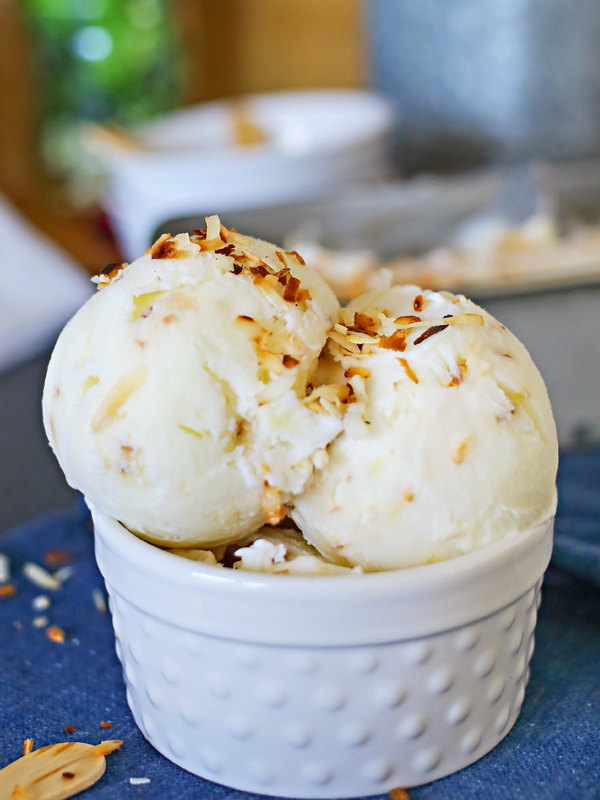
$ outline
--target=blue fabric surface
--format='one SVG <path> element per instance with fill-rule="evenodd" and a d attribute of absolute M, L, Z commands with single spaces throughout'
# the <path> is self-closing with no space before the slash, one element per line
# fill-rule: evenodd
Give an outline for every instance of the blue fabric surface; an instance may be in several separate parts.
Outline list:
<path fill-rule="evenodd" d="M 81 506 L 71 513 L 46 516 L 0 537 L 0 551 L 10 556 L 17 596 L 0 598 L 0 767 L 21 756 L 23 739 L 33 737 L 36 747 L 68 739 L 96 743 L 107 738 L 123 738 L 124 748 L 108 757 L 107 771 L 101 780 L 81 796 L 92 799 L 144 798 L 148 800 L 249 800 L 258 797 L 211 784 L 180 769 L 158 754 L 140 734 L 128 709 L 109 616 L 95 609 L 91 590 L 104 587 L 93 558 L 92 530 L 87 512 Z M 411 800 L 530 800 L 534 799 L 591 800 L 600 796 L 600 450 L 563 456 L 559 473 L 559 501 L 554 562 L 546 576 L 531 675 L 521 715 L 511 733 L 496 749 L 472 766 L 441 781 L 410 790 Z M 50 610 L 36 613 L 30 603 L 41 592 L 20 574 L 24 561 L 42 563 L 47 550 L 71 550 L 76 571 L 60 592 L 44 591 L 53 600 Z M 49 642 L 44 630 L 32 627 L 32 618 L 41 613 L 68 632 L 65 644 Z M 138 786 L 129 784 L 129 777 L 150 777 L 150 784 Z M 112 730 L 100 729 L 100 720 L 111 720 Z M 74 735 L 63 732 L 66 724 L 75 725 Z"/>

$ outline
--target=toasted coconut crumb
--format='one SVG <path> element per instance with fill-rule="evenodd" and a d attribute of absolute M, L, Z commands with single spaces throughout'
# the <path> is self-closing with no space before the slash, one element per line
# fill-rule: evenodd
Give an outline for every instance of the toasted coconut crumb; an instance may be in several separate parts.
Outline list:
<path fill-rule="evenodd" d="M 406 373 L 410 380 L 416 384 L 419 382 L 417 377 L 415 373 L 405 358 L 398 358 L 398 360 L 404 369 Z"/>
<path fill-rule="evenodd" d="M 46 635 L 48 639 L 56 643 L 64 643 L 66 638 L 66 634 L 64 630 L 58 626 L 54 625 L 48 627 L 46 631 Z"/>
<path fill-rule="evenodd" d="M 283 365 L 286 369 L 291 369 L 295 367 L 300 363 L 299 360 L 287 354 L 284 354 L 282 359 Z"/>
<path fill-rule="evenodd" d="M 45 627 L 48 625 L 49 621 L 48 617 L 44 616 L 35 616 L 32 621 L 33 626 L 37 628 Z"/>
<path fill-rule="evenodd" d="M 415 496 L 413 492 L 411 491 L 404 491 L 403 494 L 403 499 L 407 502 L 411 502 L 413 501 Z"/>
<path fill-rule="evenodd" d="M 389 794 L 390 800 L 410 800 L 409 795 L 406 789 L 397 787 L 390 790 Z"/>
<path fill-rule="evenodd" d="M 72 561 L 72 554 L 68 551 L 47 551 L 44 555 L 44 562 L 48 567 L 70 564 Z"/>
<path fill-rule="evenodd" d="M 448 327 L 447 323 L 442 325 L 435 325 L 428 328 L 416 339 L 413 344 L 417 345 L 421 343 L 430 337 L 442 331 Z"/>
<path fill-rule="evenodd" d="M 71 724 L 68 724 L 64 726 L 64 732 L 68 734 L 71 734 L 75 732 L 75 726 Z"/>
<path fill-rule="evenodd" d="M 39 595 L 34 597 L 32 601 L 32 606 L 35 610 L 40 611 L 45 610 L 49 608 L 51 604 L 50 599 L 45 595 Z"/>
<path fill-rule="evenodd" d="M 7 597 L 16 595 L 17 591 L 16 587 L 12 584 L 11 583 L 0 585 L 0 597 Z"/>
<path fill-rule="evenodd" d="M 34 739 L 33 738 L 29 738 L 24 740 L 23 749 L 23 756 L 27 755 L 32 752 L 34 743 Z"/>
<path fill-rule="evenodd" d="M 285 518 L 285 507 L 281 502 L 280 492 L 277 488 L 265 484 L 264 488 L 261 494 L 261 501 L 265 515 L 267 524 L 275 526 Z"/>
<path fill-rule="evenodd" d="M 460 443 L 456 449 L 452 452 L 451 457 L 453 462 L 457 465 L 459 465 L 463 463 L 467 450 L 471 441 L 472 437 L 468 437 Z"/>
<path fill-rule="evenodd" d="M 112 727 L 112 723 L 109 721 L 101 721 L 100 723 L 100 727 L 103 729 L 109 729 Z"/>

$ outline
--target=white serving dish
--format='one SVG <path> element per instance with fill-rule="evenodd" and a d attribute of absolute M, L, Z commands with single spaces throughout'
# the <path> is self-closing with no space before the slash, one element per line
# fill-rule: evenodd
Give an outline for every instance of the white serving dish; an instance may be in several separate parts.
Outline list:
<path fill-rule="evenodd" d="M 311 578 L 247 573 L 203 565 L 168 553 L 137 538 L 117 522 L 92 510 L 96 533 L 96 556 L 109 592 L 119 658 L 123 665 L 129 705 L 144 736 L 166 757 L 195 774 L 240 790 L 296 798 L 348 798 L 381 794 L 394 788 L 420 785 L 445 776 L 478 760 L 507 734 L 517 718 L 527 685 L 542 578 L 551 554 L 553 519 L 493 545 L 450 561 L 386 573 Z"/>
<path fill-rule="evenodd" d="M 189 214 L 201 215 L 321 197 L 348 184 L 373 181 L 385 177 L 389 170 L 388 151 L 393 115 L 389 102 L 372 93 L 352 90 L 311 90 L 248 96 L 240 99 L 246 116 L 267 134 L 267 142 L 247 146 L 235 145 L 232 101 L 225 100 L 183 109 L 139 128 L 130 144 L 116 137 L 107 137 L 92 129 L 85 137 L 85 146 L 99 157 L 108 176 L 108 187 L 104 202 L 125 257 L 132 260 L 142 254 L 157 226 L 166 219 Z"/>

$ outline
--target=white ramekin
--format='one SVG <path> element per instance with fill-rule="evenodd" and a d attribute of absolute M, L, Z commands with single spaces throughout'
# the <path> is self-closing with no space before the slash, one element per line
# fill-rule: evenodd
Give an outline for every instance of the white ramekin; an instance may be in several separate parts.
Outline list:
<path fill-rule="evenodd" d="M 207 566 L 169 554 L 135 537 L 116 521 L 92 510 L 96 533 L 96 556 L 109 592 L 118 654 L 123 666 L 129 705 L 144 736 L 167 758 L 197 775 L 240 790 L 296 798 L 346 798 L 380 794 L 398 786 L 409 787 L 436 780 L 468 765 L 487 753 L 507 734 L 518 716 L 527 682 L 542 578 L 551 554 L 553 519 L 484 549 L 446 562 L 386 573 L 325 577 L 262 575 Z"/>

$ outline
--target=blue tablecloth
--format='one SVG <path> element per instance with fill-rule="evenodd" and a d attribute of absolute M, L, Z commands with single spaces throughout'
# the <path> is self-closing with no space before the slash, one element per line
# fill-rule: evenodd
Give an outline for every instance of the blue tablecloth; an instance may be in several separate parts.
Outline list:
<path fill-rule="evenodd" d="M 84 795 L 92 800 L 143 798 L 147 800 L 250 800 L 256 797 L 202 780 L 173 765 L 150 746 L 138 730 L 127 706 L 120 667 L 115 654 L 110 617 L 98 611 L 92 599 L 92 588 L 104 588 L 94 561 L 92 531 L 88 514 L 82 503 L 71 513 L 45 516 L 0 537 L 0 550 L 10 558 L 17 595 L 0 598 L 0 767 L 20 756 L 25 738 L 34 738 L 36 747 L 70 739 L 95 743 L 110 737 L 124 740 L 123 748 L 110 756 L 105 776 Z M 551 800 L 590 800 L 600 797 L 600 450 L 562 456 L 559 474 L 559 505 L 553 561 L 546 578 L 530 681 L 521 715 L 511 733 L 497 748 L 474 765 L 450 777 L 410 791 L 411 800 Z M 24 561 L 42 562 L 47 551 L 71 551 L 75 572 L 60 592 L 46 591 L 53 603 L 47 611 L 33 611 L 31 601 L 40 591 L 21 575 Z M 63 645 L 49 640 L 44 629 L 32 626 L 33 617 L 42 613 L 68 633 Z M 130 785 L 130 777 L 150 778 L 150 784 Z M 102 730 L 99 722 L 110 720 L 111 730 Z M 74 725 L 75 734 L 64 734 L 65 725 Z"/>

